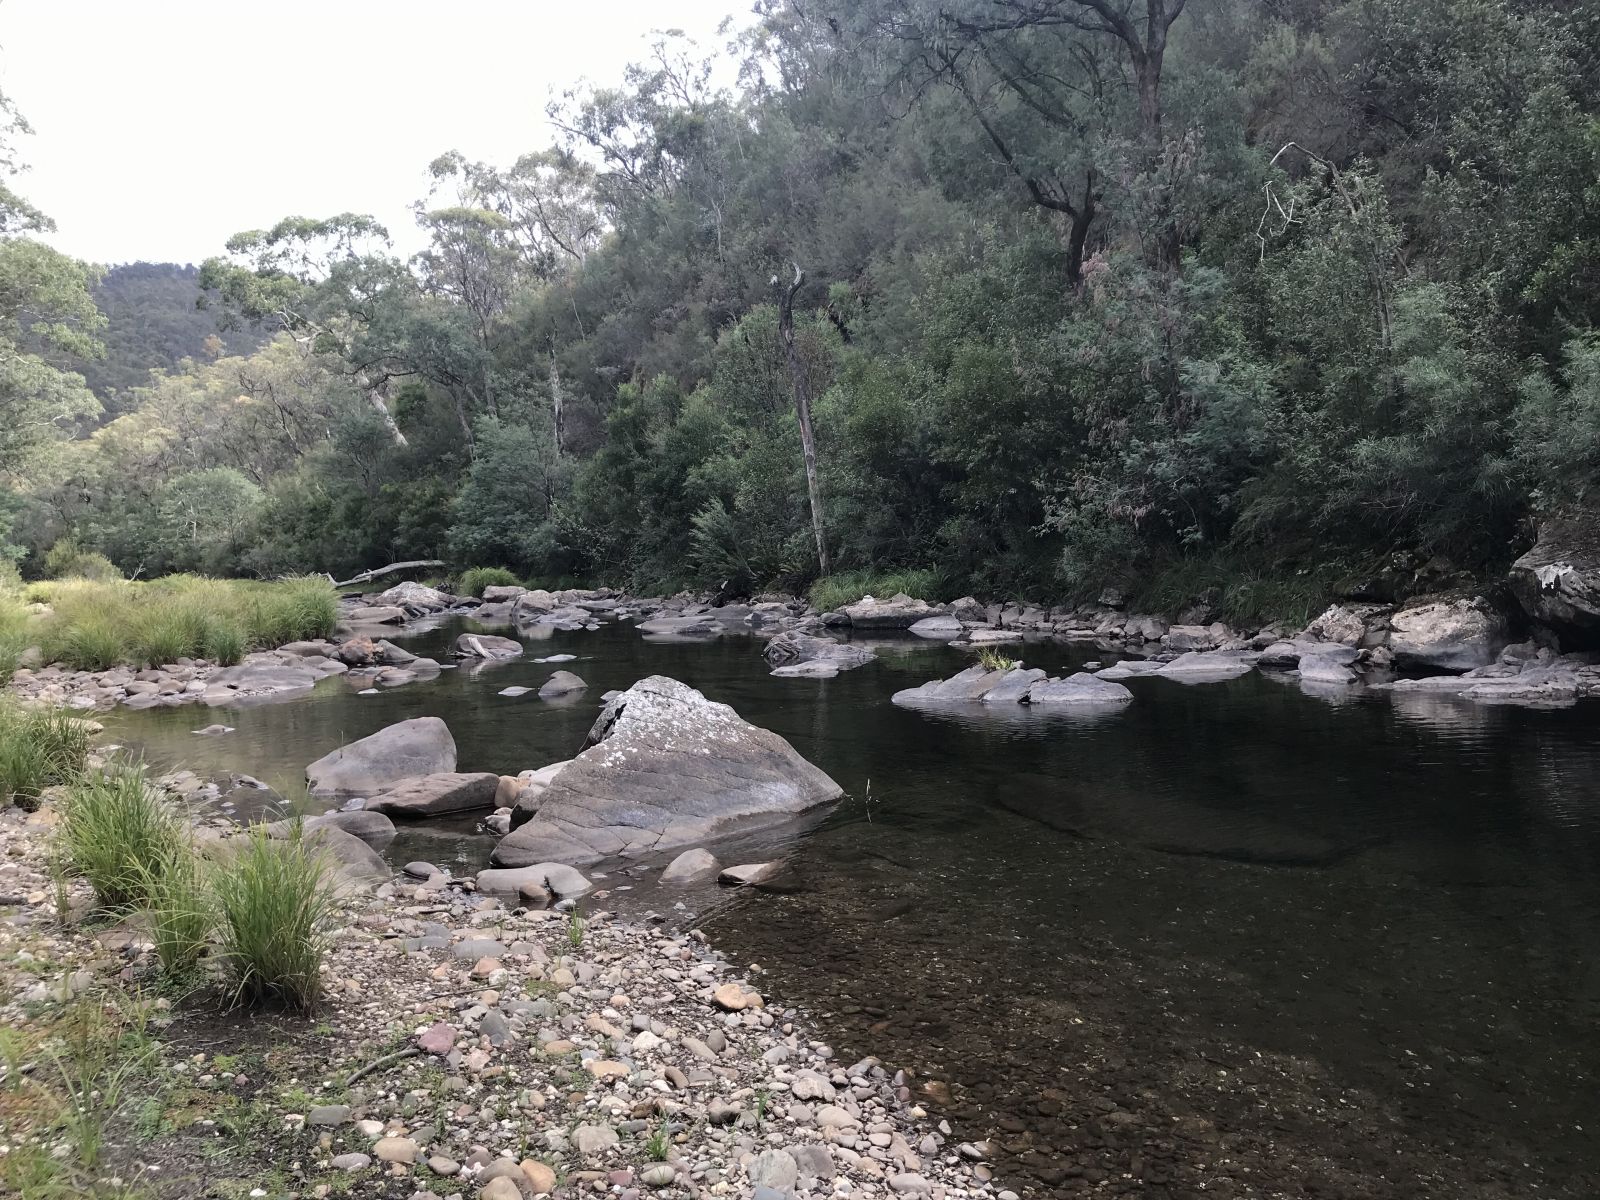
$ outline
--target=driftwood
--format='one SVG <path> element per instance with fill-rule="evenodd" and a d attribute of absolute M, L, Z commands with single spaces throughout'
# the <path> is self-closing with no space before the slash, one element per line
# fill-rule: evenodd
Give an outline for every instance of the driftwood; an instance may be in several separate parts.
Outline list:
<path fill-rule="evenodd" d="M 421 568 L 442 567 L 446 565 L 442 560 L 418 560 L 392 564 L 388 566 L 364 571 L 345 581 L 334 583 L 336 587 L 344 587 L 372 581 L 380 577 L 397 572 Z"/>

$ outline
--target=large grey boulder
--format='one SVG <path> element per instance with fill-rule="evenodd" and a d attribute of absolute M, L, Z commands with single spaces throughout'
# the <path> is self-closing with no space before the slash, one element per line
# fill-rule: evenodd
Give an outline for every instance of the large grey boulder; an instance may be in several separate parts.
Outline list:
<path fill-rule="evenodd" d="M 472 657 L 495 661 L 503 661 L 520 657 L 525 652 L 521 643 L 509 638 L 484 634 L 464 633 L 458 636 L 454 644 L 454 654 L 458 657 Z"/>
<path fill-rule="evenodd" d="M 1341 661 L 1340 657 L 1313 653 L 1302 656 L 1297 663 L 1301 682 L 1310 683 L 1347 685 L 1357 682 L 1357 674 L 1348 661 Z"/>
<path fill-rule="evenodd" d="M 1171 649 L 1184 652 L 1212 650 L 1220 646 L 1227 636 L 1227 630 L 1221 626 L 1179 625 L 1171 625 L 1161 640 Z"/>
<path fill-rule="evenodd" d="M 777 635 L 769 641 L 763 651 L 763 657 L 776 671 L 806 664 L 829 664 L 832 668 L 828 675 L 860 666 L 875 659 L 875 652 L 870 648 L 840 642 L 830 638 L 813 636 L 797 631 L 789 631 Z M 789 669 L 786 674 L 802 674 Z M 822 674 L 814 670 L 808 674 Z"/>
<path fill-rule="evenodd" d="M 400 608 L 412 615 L 425 615 L 439 612 L 461 603 L 461 598 L 417 582 L 407 581 L 390 588 L 372 599 L 371 604 L 377 606 L 391 606 Z"/>
<path fill-rule="evenodd" d="M 1392 615 L 1390 645 L 1396 664 L 1403 667 L 1424 667 L 1450 671 L 1464 671 L 1489 665 L 1495 660 L 1500 642 L 1504 640 L 1503 623 L 1498 613 L 1480 597 L 1427 604 L 1399 611 Z"/>
<path fill-rule="evenodd" d="M 1520 604 L 1530 617 L 1584 644 L 1600 644 L 1600 513 L 1581 513 L 1546 519 L 1541 523 L 1536 544 L 1512 564 L 1509 582 Z"/>
<path fill-rule="evenodd" d="M 907 629 L 921 620 L 936 613 L 925 601 L 900 593 L 887 600 L 879 600 L 869 595 L 854 603 L 843 607 L 842 612 L 848 617 L 853 628 L 866 630 L 885 629 Z"/>
<path fill-rule="evenodd" d="M 486 772 L 472 773 L 441 772 L 406 779 L 367 802 L 366 811 L 404 818 L 421 818 L 493 808 L 500 781 L 499 774 Z"/>
<path fill-rule="evenodd" d="M 1080 672 L 1062 679 L 1046 680 L 1033 684 L 1027 694 L 1027 702 L 1031 705 L 1045 706 L 1067 704 L 1119 705 L 1130 702 L 1133 698 L 1132 692 L 1121 684 L 1086 672 Z"/>
<path fill-rule="evenodd" d="M 782 820 L 840 796 L 843 790 L 827 775 L 801 757 L 782 737 L 744 722 L 734 710 L 671 678 L 651 675 L 607 703 L 587 738 L 586 748 L 555 775 L 539 799 L 536 815 L 497 844 L 491 859 L 497 866 L 518 866 L 546 861 L 581 863 L 696 844 L 726 832 Z"/>
<path fill-rule="evenodd" d="M 1047 673 L 1040 669 L 1018 666 L 1006 672 L 997 683 L 981 697 L 984 704 L 1021 703 L 1027 700 L 1034 685 L 1047 679 Z"/>
<path fill-rule="evenodd" d="M 909 626 L 909 632 L 914 635 L 932 640 L 955 640 L 961 637 L 965 631 L 966 627 L 959 618 L 953 615 L 940 615 L 921 619 Z"/>
<path fill-rule="evenodd" d="M 398 723 L 326 754 L 305 768 L 309 789 L 313 794 L 337 796 L 374 795 L 389 789 L 393 784 L 409 777 L 455 771 L 457 749 L 446 724 L 437 717 L 420 717 Z"/>

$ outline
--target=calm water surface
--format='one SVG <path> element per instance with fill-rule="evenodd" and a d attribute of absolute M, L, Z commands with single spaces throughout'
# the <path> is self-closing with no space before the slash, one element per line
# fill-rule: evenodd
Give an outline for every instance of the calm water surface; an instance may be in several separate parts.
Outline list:
<path fill-rule="evenodd" d="M 462 769 L 512 772 L 572 756 L 604 692 L 656 672 L 683 680 L 783 736 L 845 786 L 847 799 L 807 827 L 756 837 L 723 858 L 787 851 L 792 870 L 768 892 L 662 894 L 642 869 L 609 874 L 607 904 L 669 910 L 684 903 L 731 955 L 769 971 L 773 993 L 817 1012 L 841 1053 L 871 1053 L 951 1086 L 944 1108 L 962 1136 L 996 1139 L 1002 1176 L 1039 1195 L 1600 1196 L 1600 704 L 1535 713 L 1420 697 L 1316 695 L 1259 674 L 1207 686 L 1134 679 L 1135 703 L 1108 715 L 911 711 L 890 705 L 891 693 L 968 664 L 962 652 L 927 643 L 882 642 L 879 662 L 826 681 L 769 678 L 753 640 L 652 644 L 627 627 L 529 641 L 529 656 L 571 652 L 590 692 L 564 705 L 495 694 L 511 684 L 537 687 L 557 666 L 522 662 L 448 671 L 437 680 L 364 697 L 337 678 L 297 701 L 238 710 L 152 710 L 114 714 L 110 730 L 158 764 L 255 775 L 289 794 L 313 758 L 402 718 L 437 714 L 451 725 Z M 428 858 L 460 873 L 484 866 L 492 843 L 461 822 L 407 831 L 389 856 Z M 1097 653 L 1045 643 L 1024 648 L 1028 664 L 1058 670 Z M 445 662 L 456 623 L 406 643 Z M 238 731 L 203 739 L 189 731 L 219 718 Z"/>

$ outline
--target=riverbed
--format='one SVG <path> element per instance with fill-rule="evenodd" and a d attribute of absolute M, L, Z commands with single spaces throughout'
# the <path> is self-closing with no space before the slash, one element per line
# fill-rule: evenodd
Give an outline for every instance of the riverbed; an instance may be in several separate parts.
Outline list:
<path fill-rule="evenodd" d="M 776 994 L 815 1013 L 843 1055 L 875 1054 L 934 1083 L 929 1096 L 964 1137 L 998 1142 L 998 1175 L 1040 1195 L 1442 1197 L 1600 1195 L 1600 723 L 1595 706 L 1532 712 L 1429 697 L 1317 693 L 1256 673 L 1222 684 L 1130 679 L 1135 702 L 1113 713 L 921 712 L 892 706 L 891 693 L 961 668 L 971 657 L 941 644 L 886 639 L 875 663 L 828 680 L 770 678 L 753 639 L 652 643 L 624 625 L 529 640 L 523 660 L 447 670 L 438 679 L 365 696 L 337 678 L 290 702 L 239 709 L 154 709 L 108 715 L 108 736 L 140 749 L 154 766 L 252 774 L 292 797 L 308 762 L 339 745 L 411 716 L 442 716 L 456 737 L 461 769 L 512 773 L 572 756 L 592 723 L 601 693 L 655 673 L 679 678 L 782 736 L 841 783 L 847 798 L 815 820 L 746 838 L 724 861 L 785 854 L 790 868 L 770 891 L 662 890 L 652 865 L 605 871 L 599 904 L 699 923 L 735 962 L 760 965 Z M 388 852 L 393 861 L 424 857 L 458 874 L 482 868 L 494 841 L 467 820 L 409 828 Z M 536 687 L 558 667 L 578 673 L 590 689 L 562 703 L 496 694 L 508 686 Z M 1041 642 L 1015 652 L 1053 673 L 1105 655 L 1090 647 Z M 459 621 L 409 638 L 407 648 L 446 661 Z M 191 733 L 214 719 L 237 727 L 219 738 Z"/>

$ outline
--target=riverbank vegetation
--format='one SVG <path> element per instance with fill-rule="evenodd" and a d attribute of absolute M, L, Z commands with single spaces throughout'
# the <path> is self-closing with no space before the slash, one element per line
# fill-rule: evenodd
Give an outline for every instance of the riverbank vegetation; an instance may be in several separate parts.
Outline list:
<path fill-rule="evenodd" d="M 151 668 L 191 657 L 231 666 L 249 650 L 275 647 L 291 641 L 324 638 L 333 633 L 338 617 L 338 595 L 326 577 L 312 576 L 266 581 L 213 579 L 176 574 L 148 582 L 69 579 L 35 582 L 10 596 L 0 595 L 0 674 L 8 678 L 26 645 L 38 645 L 45 660 L 81 670 L 104 670 L 117 665 Z"/>
<path fill-rule="evenodd" d="M 846 594 L 839 577 L 936 567 L 947 591 L 1073 599 L 1116 585 L 1174 610 L 1206 591 L 1239 616 L 1300 611 L 1315 587 L 1357 577 L 1419 591 L 1493 573 L 1528 544 L 1530 516 L 1581 500 L 1595 476 L 1600 410 L 1600 135 L 1599 2 L 1528 8 L 1505 0 L 1237 0 L 1186 6 L 1175 0 L 994 5 L 768 0 L 716 55 L 669 37 L 620 81 L 573 88 L 550 106 L 558 141 L 507 165 L 442 153 L 415 208 L 428 246 L 404 260 L 368 217 L 294 218 L 232 238 L 196 279 L 221 326 L 271 341 L 197 357 L 118 392 L 112 421 L 71 375 L 50 376 L 72 420 L 9 423 L 0 466 L 16 484 L 7 543 L 30 575 L 66 537 L 128 571 L 274 575 L 431 557 L 652 590 L 725 584 Z M 3 253 L 44 255 L 60 283 L 51 363 L 88 348 L 100 324 L 77 265 L 51 258 L 11 222 Z M 88 630 L 81 658 L 105 658 L 111 647 Z"/>

